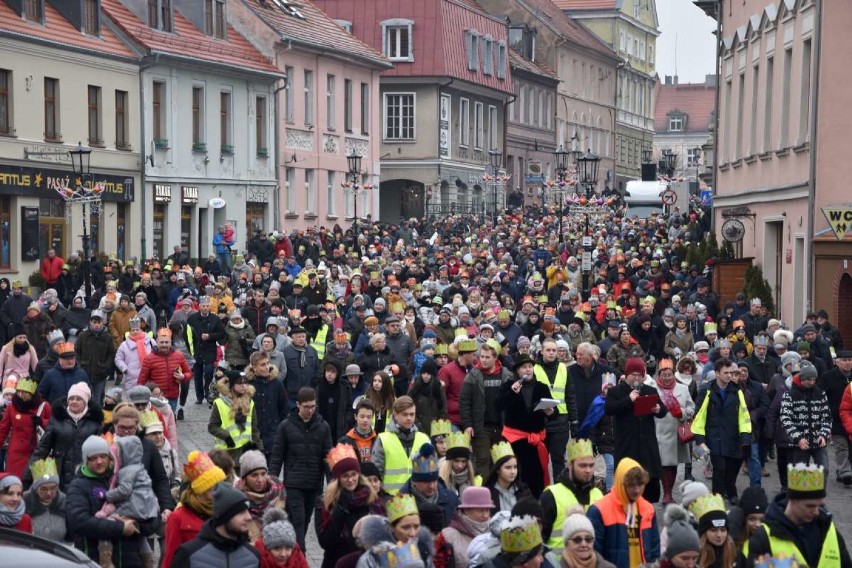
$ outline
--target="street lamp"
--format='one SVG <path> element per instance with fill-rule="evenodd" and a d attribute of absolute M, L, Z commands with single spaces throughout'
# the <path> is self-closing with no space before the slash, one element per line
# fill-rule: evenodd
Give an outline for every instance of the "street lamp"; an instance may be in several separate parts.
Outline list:
<path fill-rule="evenodd" d="M 558 239 L 560 243 L 564 242 L 564 238 L 562 228 L 562 219 L 564 215 L 564 199 L 563 192 L 565 177 L 568 171 L 568 162 L 569 156 L 573 156 L 574 153 L 565 149 L 562 144 L 554 152 L 558 185 L 558 194 L 559 192 L 558 205 L 556 211 L 558 218 L 558 230 L 559 232 Z"/>
<path fill-rule="evenodd" d="M 86 184 L 87 180 L 91 180 L 90 168 L 91 148 L 83 148 L 79 141 L 77 148 L 69 150 L 75 181 L 75 188 L 58 188 L 57 191 L 67 204 L 80 203 L 82 207 L 83 221 L 83 229 L 82 240 L 84 257 L 82 263 L 84 283 L 84 294 L 87 308 L 91 309 L 90 238 L 88 228 L 89 220 L 87 213 L 87 205 L 91 205 L 92 214 L 98 214 L 100 210 L 101 195 L 105 189 L 102 184 Z"/>
<path fill-rule="evenodd" d="M 351 184 L 351 190 L 353 194 L 354 214 L 353 227 L 353 250 L 358 253 L 358 214 L 357 209 L 359 188 L 358 179 L 360 173 L 362 156 L 353 148 L 351 152 L 347 157 L 349 180 Z"/>
<path fill-rule="evenodd" d="M 492 187 L 493 197 L 492 223 L 496 223 L 497 211 L 497 199 L 498 183 L 497 178 L 502 160 L 502 153 L 494 149 L 488 150 L 489 158 L 489 164 L 491 168 L 491 172 L 494 179 Z"/>
<path fill-rule="evenodd" d="M 677 154 L 670 149 L 667 149 L 662 151 L 662 158 L 659 162 L 659 168 L 664 175 L 668 177 L 673 177 L 677 158 Z"/>
<path fill-rule="evenodd" d="M 601 158 L 592 153 L 590 149 L 587 153 L 577 158 L 578 181 L 584 186 L 586 200 L 585 225 L 583 243 L 585 249 L 584 253 L 583 272 L 583 278 L 584 294 L 589 290 L 589 277 L 591 257 L 591 237 L 589 229 L 589 216 L 588 209 L 591 205 L 591 198 L 597 184 L 598 176 L 598 170 Z"/>
<path fill-rule="evenodd" d="M 644 149 L 642 152 L 642 163 L 646 164 L 651 163 L 652 157 L 652 150 L 650 149 Z"/>

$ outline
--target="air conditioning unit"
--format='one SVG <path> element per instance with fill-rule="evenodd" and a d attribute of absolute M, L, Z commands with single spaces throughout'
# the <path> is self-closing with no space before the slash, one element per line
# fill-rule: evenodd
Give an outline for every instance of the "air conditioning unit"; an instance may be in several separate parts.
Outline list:
<path fill-rule="evenodd" d="M 542 172 L 542 165 L 540 161 L 528 161 L 527 174 L 531 176 L 540 176 Z"/>

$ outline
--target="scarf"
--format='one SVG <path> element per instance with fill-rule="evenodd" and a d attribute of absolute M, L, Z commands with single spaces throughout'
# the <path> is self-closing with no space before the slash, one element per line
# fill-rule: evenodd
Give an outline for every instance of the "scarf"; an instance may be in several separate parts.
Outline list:
<path fill-rule="evenodd" d="M 147 335 L 141 331 L 135 331 L 130 333 L 129 338 L 135 342 L 137 349 L 137 355 L 139 364 L 141 369 L 142 363 L 147 354 L 146 343 L 145 338 L 146 340 Z"/>
<path fill-rule="evenodd" d="M 191 487 L 187 487 L 180 495 L 180 505 L 186 506 L 190 510 L 202 519 L 205 520 L 209 519 L 213 513 L 213 504 L 212 499 L 203 498 L 192 491 Z"/>
<path fill-rule="evenodd" d="M 464 471 L 457 473 L 451 471 L 451 476 L 452 484 L 457 491 L 460 496 L 461 492 L 459 489 L 465 486 L 470 485 L 469 476 L 469 472 L 466 468 Z"/>
<path fill-rule="evenodd" d="M 246 324 L 245 320 L 243 320 L 238 324 L 236 324 L 232 321 L 229 322 L 229 324 L 232 328 L 237 329 L 239 330 L 244 328 Z"/>
<path fill-rule="evenodd" d="M 21 357 L 27 354 L 29 350 L 29 344 L 26 340 L 23 344 L 19 344 L 13 341 L 12 348 L 13 346 L 13 354 L 15 358 Z"/>
<path fill-rule="evenodd" d="M 296 344 L 291 344 L 294 350 L 298 351 L 300 356 L 299 365 L 301 369 L 305 368 L 306 364 L 306 351 L 305 347 L 301 347 L 294 345 Z"/>
<path fill-rule="evenodd" d="M 21 520 L 25 512 L 25 504 L 22 498 L 17 507 L 13 511 L 4 507 L 0 507 L 0 526 L 15 528 Z"/>
<path fill-rule="evenodd" d="M 431 503 L 437 505 L 439 494 L 438 490 L 430 497 L 423 496 L 417 489 L 413 482 L 410 485 L 411 493 L 415 496 L 417 501 L 421 503 Z"/>
<path fill-rule="evenodd" d="M 459 511 L 453 517 L 449 526 L 456 529 L 462 534 L 467 536 L 473 538 L 488 531 L 489 520 L 481 522 L 476 521 Z"/>
<path fill-rule="evenodd" d="M 573 568 L 595 568 L 597 565 L 597 555 L 593 548 L 590 558 L 584 561 L 580 559 L 570 548 L 567 547 L 563 549 L 562 566 L 569 566 Z"/>
<path fill-rule="evenodd" d="M 87 414 L 88 408 L 84 408 L 84 410 L 80 413 L 73 413 L 70 408 L 66 406 L 66 410 L 68 414 L 76 424 Z"/>
<path fill-rule="evenodd" d="M 263 515 L 266 510 L 275 500 L 279 499 L 283 502 L 285 495 L 284 484 L 269 476 L 266 490 L 263 492 L 254 492 L 247 487 L 242 479 L 237 480 L 234 484 L 235 488 L 243 493 L 248 498 L 249 504 L 249 511 L 253 519 L 257 520 L 262 519 Z"/>
<path fill-rule="evenodd" d="M 676 384 L 676 381 L 673 377 L 664 383 L 659 377 L 657 380 L 657 384 L 660 388 L 662 401 L 666 408 L 675 418 L 680 419 L 682 415 L 682 411 L 679 403 L 673 392 L 673 390 Z"/>

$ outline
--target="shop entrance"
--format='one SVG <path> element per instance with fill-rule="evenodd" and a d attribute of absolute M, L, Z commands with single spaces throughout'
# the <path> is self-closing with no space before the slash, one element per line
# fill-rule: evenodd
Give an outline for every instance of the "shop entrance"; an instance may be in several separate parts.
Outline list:
<path fill-rule="evenodd" d="M 838 288 L 837 312 L 838 316 L 836 324 L 843 338 L 852 338 L 852 318 L 847 317 L 852 306 L 852 277 L 847 272 L 841 276 Z"/>
<path fill-rule="evenodd" d="M 57 256 L 67 259 L 66 242 L 66 202 L 59 200 L 41 198 L 39 202 L 39 258 L 47 257 L 47 251 L 52 248 L 56 251 Z"/>

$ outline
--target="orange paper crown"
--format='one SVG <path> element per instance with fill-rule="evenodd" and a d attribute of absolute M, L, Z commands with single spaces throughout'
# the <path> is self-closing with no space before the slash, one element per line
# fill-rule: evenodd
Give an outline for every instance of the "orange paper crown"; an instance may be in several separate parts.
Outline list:
<path fill-rule="evenodd" d="M 67 353 L 73 353 L 75 349 L 74 344 L 67 342 L 63 342 L 58 344 L 55 349 L 58 355 L 60 356 Z"/>
<path fill-rule="evenodd" d="M 328 452 L 327 460 L 329 468 L 333 470 L 338 463 L 347 458 L 358 460 L 358 457 L 352 445 L 347 443 L 339 443 Z"/>

